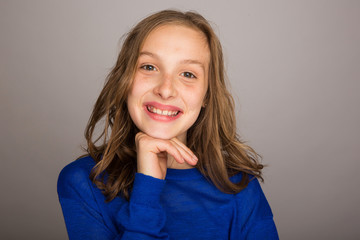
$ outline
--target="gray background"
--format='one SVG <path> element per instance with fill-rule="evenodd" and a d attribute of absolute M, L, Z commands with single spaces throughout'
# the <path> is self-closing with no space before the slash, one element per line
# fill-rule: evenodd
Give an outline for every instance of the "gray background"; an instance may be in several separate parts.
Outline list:
<path fill-rule="evenodd" d="M 212 22 L 223 44 L 228 74 L 237 103 L 239 133 L 264 157 L 263 162 L 269 166 L 264 170 L 265 178 L 264 190 L 273 210 L 281 239 L 360 239 L 360 226 L 359 157 L 360 141 L 360 93 L 360 1 L 319 1 L 204 1 L 187 0 L 177 1 L 94 1 L 0 0 L 0 78 L 1 190 L 0 239 L 66 239 L 66 231 L 56 193 L 57 175 L 62 168 L 82 153 L 80 146 L 84 143 L 83 132 L 93 105 L 102 87 L 106 75 L 115 62 L 119 47 L 119 38 L 142 18 L 153 12 L 171 7 L 183 10 L 196 9 Z"/>

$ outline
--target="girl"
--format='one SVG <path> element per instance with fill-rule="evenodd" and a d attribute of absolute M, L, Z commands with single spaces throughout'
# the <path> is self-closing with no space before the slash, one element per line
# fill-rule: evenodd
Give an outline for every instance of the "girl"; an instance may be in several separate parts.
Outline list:
<path fill-rule="evenodd" d="M 263 167 L 258 161 L 259 157 L 254 150 L 240 141 L 236 133 L 233 99 L 226 88 L 225 82 L 222 49 L 218 39 L 208 22 L 198 13 L 166 10 L 147 17 L 135 26 L 126 37 L 116 63 L 96 103 L 85 132 L 88 154 L 65 167 L 60 174 L 58 182 L 58 193 L 70 239 L 269 239 L 278 239 L 277 233 L 271 210 L 258 182 Z M 99 136 L 95 136 L 95 130 L 99 123 L 104 123 Z"/>

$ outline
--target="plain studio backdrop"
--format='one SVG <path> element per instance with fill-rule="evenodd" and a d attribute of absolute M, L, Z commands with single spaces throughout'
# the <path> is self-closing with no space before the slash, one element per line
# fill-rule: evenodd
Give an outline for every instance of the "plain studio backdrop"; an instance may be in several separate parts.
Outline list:
<path fill-rule="evenodd" d="M 262 1 L 196 1 L 192 0 L 172 1 L 102 1 L 0 0 L 0 139 L 1 161 L 0 174 L 1 194 L 0 239 L 67 239 L 66 230 L 56 191 L 57 178 L 61 169 L 82 153 L 80 146 L 85 144 L 83 133 L 94 103 L 104 83 L 104 79 L 115 62 L 120 46 L 120 39 L 133 25 L 146 16 L 157 11 L 169 8 L 198 11 L 211 21 L 223 45 L 227 71 L 236 104 L 239 134 L 263 156 L 263 163 L 269 166 L 264 170 L 265 182 L 262 186 L 273 211 L 279 234 L 281 239 L 360 239 L 360 191 L 359 185 L 360 113 L 360 1 L 292 0 Z"/>

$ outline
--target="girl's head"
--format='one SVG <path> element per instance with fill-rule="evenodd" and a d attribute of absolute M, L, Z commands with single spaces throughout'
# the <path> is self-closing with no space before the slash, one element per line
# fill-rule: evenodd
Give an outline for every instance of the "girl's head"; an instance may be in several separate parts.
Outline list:
<path fill-rule="evenodd" d="M 127 99 L 127 107 L 132 120 L 139 129 L 149 135 L 156 138 L 170 139 L 176 137 L 185 142 L 187 130 L 192 126 L 197 119 L 204 102 L 208 86 L 208 73 L 210 58 L 210 54 L 206 37 L 203 33 L 196 29 L 178 24 L 164 24 L 152 30 L 146 38 L 141 47 L 131 87 Z"/>
<path fill-rule="evenodd" d="M 223 67 L 221 46 L 217 37 L 208 22 L 201 15 L 191 12 L 184 13 L 170 10 L 166 10 L 152 15 L 139 22 L 128 34 L 124 42 L 115 67 L 109 77 L 108 87 L 113 89 L 115 98 L 113 104 L 117 105 L 123 115 L 129 115 L 137 127 L 148 134 L 159 138 L 182 137 L 187 136 L 183 133 L 192 126 L 198 117 L 202 106 L 211 109 L 217 100 L 216 95 L 225 95 L 221 93 L 225 88 L 223 77 Z M 163 118 L 164 121 L 160 128 L 145 126 L 144 117 L 144 107 L 151 111 L 152 107 L 163 110 L 168 114 L 178 109 L 179 114 L 175 117 L 169 118 Z M 206 115 L 202 113 L 198 122 L 206 120 Z M 144 97 L 139 100 L 139 91 L 143 91 Z M 182 126 L 174 126 L 171 122 L 177 123 Z M 155 103 L 156 107 L 146 103 Z M 176 118 L 180 118 L 175 121 L 167 121 Z M 165 91 L 173 91 L 170 93 L 165 93 Z M 151 96 L 150 92 L 157 96 Z"/>
<path fill-rule="evenodd" d="M 106 83 L 96 103 L 85 133 L 88 144 L 88 152 L 98 162 L 93 171 L 92 178 L 110 199 L 114 198 L 120 191 L 126 198 L 136 170 L 136 156 L 134 138 L 139 130 L 157 138 L 168 138 L 177 137 L 188 145 L 199 158 L 197 167 L 220 188 L 225 191 L 235 191 L 240 188 L 235 186 L 228 180 L 228 175 L 240 171 L 260 174 L 258 169 L 260 165 L 256 165 L 256 153 L 237 139 L 232 96 L 227 91 L 225 82 L 222 50 L 219 40 L 207 20 L 197 13 L 166 10 L 154 14 L 139 22 L 126 36 L 115 66 L 109 75 Z M 93 134 L 96 126 L 103 118 L 105 125 L 99 137 L 93 142 Z M 108 175 L 106 183 L 96 178 L 104 172 Z M 95 145 L 102 138 L 102 144 Z"/>

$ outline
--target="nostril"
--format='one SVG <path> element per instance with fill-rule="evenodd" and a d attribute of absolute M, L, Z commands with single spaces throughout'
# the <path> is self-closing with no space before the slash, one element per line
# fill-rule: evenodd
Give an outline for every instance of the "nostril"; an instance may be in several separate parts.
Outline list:
<path fill-rule="evenodd" d="M 174 86 L 171 81 L 166 81 L 164 80 L 154 89 L 155 93 L 156 94 L 160 96 L 161 98 L 166 99 L 172 97 L 174 97 L 176 94 L 176 90 Z"/>

